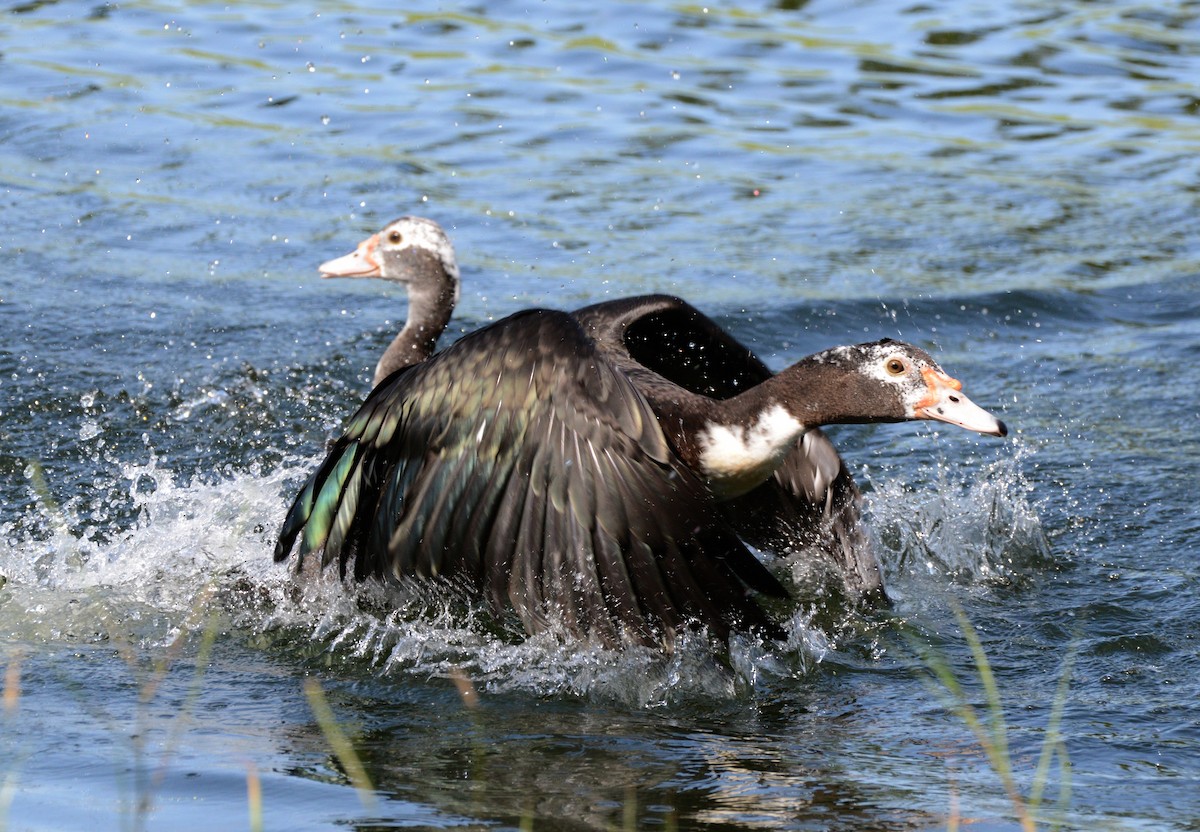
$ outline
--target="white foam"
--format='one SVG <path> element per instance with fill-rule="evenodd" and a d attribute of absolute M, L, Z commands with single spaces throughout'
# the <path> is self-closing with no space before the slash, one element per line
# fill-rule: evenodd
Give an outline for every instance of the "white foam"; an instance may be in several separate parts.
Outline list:
<path fill-rule="evenodd" d="M 736 636 L 726 660 L 718 657 L 703 634 L 686 634 L 670 656 L 642 647 L 614 651 L 561 639 L 549 632 L 526 640 L 514 628 L 499 636 L 486 611 L 427 585 L 405 588 L 342 584 L 333 569 L 300 586 L 285 566 L 272 563 L 273 540 L 291 496 L 315 461 L 297 459 L 269 472 L 249 471 L 183 485 L 152 456 L 147 463 L 125 466 L 107 489 L 114 504 L 133 500 L 135 519 L 122 523 L 100 514 L 84 516 L 78 505 L 30 507 L 18 521 L 0 525 L 0 571 L 6 578 L 0 625 L 11 639 L 35 642 L 130 642 L 147 647 L 169 644 L 211 607 L 236 631 L 266 637 L 264 642 L 300 643 L 384 675 L 445 676 L 461 671 L 483 690 L 594 697 L 647 708 L 681 700 L 738 698 L 765 680 L 802 675 L 838 651 L 839 632 L 825 632 L 804 605 L 784 624 L 789 636 L 783 645 Z M 917 581 L 940 586 L 959 580 L 984 581 L 1009 574 L 1030 551 L 1044 552 L 1047 545 L 1016 460 L 1008 457 L 985 468 L 961 466 L 961 474 L 941 473 L 939 487 L 907 489 L 900 478 L 875 479 L 869 515 L 877 527 L 890 585 L 902 594 Z"/>
<path fill-rule="evenodd" d="M 911 487 L 911 477 L 870 477 L 872 487 L 868 504 L 869 526 L 877 538 L 890 594 L 903 595 L 906 588 L 919 587 L 915 595 L 963 584 L 983 584 L 1018 580 L 1030 568 L 1045 563 L 1052 555 L 1032 489 L 1021 468 L 1031 450 L 1017 440 L 1012 451 L 985 465 L 972 461 L 937 464 L 934 483 Z"/>
<path fill-rule="evenodd" d="M 152 457 L 145 464 L 127 465 L 107 487 L 114 505 L 134 501 L 135 517 L 118 530 L 110 517 L 93 524 L 75 505 L 31 507 L 19 522 L 0 525 L 0 571 L 7 579 L 0 611 L 0 627 L 13 638 L 33 642 L 131 643 L 151 649 L 166 646 L 216 609 L 233 630 L 265 637 L 264 644 L 305 644 L 381 675 L 447 676 L 462 671 L 479 689 L 593 697 L 647 708 L 682 699 L 725 699 L 743 694 L 761 675 L 792 674 L 816 664 L 804 646 L 821 642 L 801 632 L 806 624 L 797 618 L 795 643 L 786 649 L 749 638 L 735 639 L 729 664 L 720 658 L 704 634 L 686 634 L 670 656 L 649 648 L 610 650 L 561 638 L 550 632 L 526 639 L 513 627 L 501 634 L 487 611 L 431 584 L 400 587 L 342 584 L 333 568 L 303 583 L 272 559 L 275 535 L 291 496 L 315 462 L 294 460 L 274 471 L 236 473 L 209 481 L 184 483 Z"/>

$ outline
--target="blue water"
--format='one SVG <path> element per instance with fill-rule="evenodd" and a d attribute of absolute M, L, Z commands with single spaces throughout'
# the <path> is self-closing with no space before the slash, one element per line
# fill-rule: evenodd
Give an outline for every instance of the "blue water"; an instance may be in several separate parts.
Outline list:
<path fill-rule="evenodd" d="M 972 623 L 995 672 L 1018 790 L 1028 796 L 1057 701 L 1070 795 L 1057 807 L 1064 769 L 1049 766 L 1043 822 L 1090 829 L 1195 829 L 1200 815 L 1200 600 L 1195 493 L 1200 461 L 1200 5 L 1121 2 L 785 2 L 727 7 L 658 3 L 491 3 L 459 8 L 348 1 L 314 11 L 277 3 L 16 3 L 0 16 L 0 575 L 0 628 L 6 694 L 0 719 L 0 815 L 11 829 L 252 829 L 253 784 L 260 784 L 263 828 L 598 829 L 1013 829 L 1014 808 L 982 748 L 913 651 L 922 644 L 944 658 L 979 709 L 986 699 L 956 609 Z M 664 290 L 688 297 L 777 367 L 834 344 L 897 336 L 931 348 L 974 400 L 1002 415 L 1014 432 L 1004 441 L 924 426 L 843 427 L 831 432 L 869 494 L 868 529 L 883 551 L 894 617 L 832 609 L 820 596 L 800 599 L 786 645 L 737 641 L 723 660 L 697 640 L 669 658 L 635 650 L 618 655 L 543 638 L 513 644 L 440 602 L 324 583 L 295 592 L 269 553 L 289 497 L 365 390 L 376 359 L 405 315 L 404 299 L 386 286 L 319 280 L 314 268 L 403 212 L 430 215 L 451 231 L 463 267 L 464 293 L 450 337 L 530 304 L 570 307 L 625 294 Z M 362 797 L 319 727 L 301 683 L 318 680 L 373 784 Z M 471 683 L 479 704 L 468 708 L 453 679 Z"/>

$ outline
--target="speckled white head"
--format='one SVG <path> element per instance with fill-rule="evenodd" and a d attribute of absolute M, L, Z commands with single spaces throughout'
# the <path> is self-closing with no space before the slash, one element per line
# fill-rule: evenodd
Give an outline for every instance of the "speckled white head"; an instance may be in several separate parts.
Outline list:
<path fill-rule="evenodd" d="M 419 278 L 420 273 L 410 267 L 410 261 L 405 255 L 417 251 L 426 252 L 434 258 L 454 287 L 454 303 L 458 301 L 459 270 L 453 246 L 443 229 L 433 220 L 415 216 L 405 216 L 391 222 L 383 229 L 362 242 L 354 252 L 324 263 L 319 268 L 323 277 L 376 277 L 408 284 Z"/>
<path fill-rule="evenodd" d="M 430 358 L 460 296 L 459 270 L 451 242 L 440 226 L 430 219 L 404 215 L 361 243 L 354 252 L 326 262 L 319 267 L 323 277 L 373 277 L 401 283 L 405 288 L 409 304 L 408 320 L 375 366 L 374 384 L 378 384 L 391 373 Z"/>

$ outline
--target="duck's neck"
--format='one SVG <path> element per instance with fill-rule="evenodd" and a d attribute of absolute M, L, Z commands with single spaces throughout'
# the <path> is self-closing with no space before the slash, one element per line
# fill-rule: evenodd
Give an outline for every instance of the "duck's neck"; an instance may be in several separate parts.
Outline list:
<path fill-rule="evenodd" d="M 405 325 L 382 355 L 375 370 L 373 386 L 377 386 L 383 379 L 400 369 L 425 361 L 434 353 L 437 341 L 449 322 L 457 297 L 457 284 L 448 282 L 426 291 L 421 291 L 410 287 L 408 317 Z"/>
<path fill-rule="evenodd" d="M 722 499 L 730 499 L 746 493 L 766 481 L 778 468 L 806 431 L 822 425 L 851 421 L 872 421 L 871 414 L 862 412 L 863 401 L 856 391 L 856 379 L 813 356 L 798 363 L 737 396 L 723 401 L 709 400 L 699 420 L 686 420 L 690 440 L 684 443 L 692 467 L 705 475 L 715 496 Z"/>

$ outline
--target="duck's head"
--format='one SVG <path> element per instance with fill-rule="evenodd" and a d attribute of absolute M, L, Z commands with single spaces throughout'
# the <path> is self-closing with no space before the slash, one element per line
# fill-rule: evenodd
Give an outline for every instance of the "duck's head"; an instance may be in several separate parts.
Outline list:
<path fill-rule="evenodd" d="M 840 365 L 867 381 L 886 402 L 889 421 L 916 420 L 937 420 L 987 435 L 1006 436 L 1007 428 L 1005 423 L 971 401 L 962 391 L 962 383 L 947 374 L 927 352 L 913 345 L 890 339 L 875 342 L 836 348 L 814 356 L 819 362 Z"/>
<path fill-rule="evenodd" d="M 424 288 L 452 289 L 452 304 L 458 300 L 459 270 L 452 244 L 440 225 L 432 220 L 415 216 L 404 216 L 388 224 L 385 228 L 363 241 L 353 252 L 321 264 L 319 268 L 322 277 L 376 277 L 405 284 L 411 294 Z"/>

